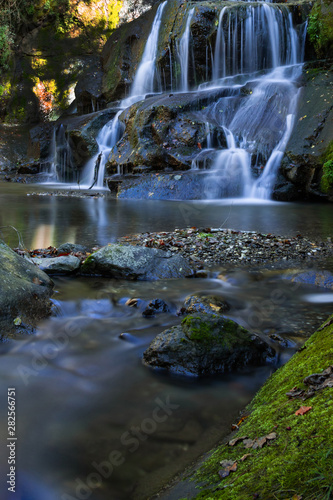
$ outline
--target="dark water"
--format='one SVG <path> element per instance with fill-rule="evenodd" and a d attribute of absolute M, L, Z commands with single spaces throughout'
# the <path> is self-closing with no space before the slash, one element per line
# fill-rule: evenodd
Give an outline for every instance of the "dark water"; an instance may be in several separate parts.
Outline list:
<path fill-rule="evenodd" d="M 105 244 L 114 240 L 118 237 L 139 232 L 171 230 L 188 226 L 207 227 L 226 227 L 241 230 L 252 230 L 286 236 L 300 234 L 314 238 L 325 238 L 330 235 L 333 222 L 333 207 L 328 204 L 255 203 L 244 200 L 233 200 L 202 202 L 182 202 L 135 200 L 117 200 L 109 198 L 68 198 L 52 196 L 26 196 L 26 194 L 41 191 L 40 187 L 26 186 L 17 184 L 3 183 L 0 186 L 0 226 L 12 225 L 21 233 L 25 246 L 34 248 L 60 244 L 67 241 L 85 244 Z M 12 229 L 1 229 L 5 241 L 14 246 L 19 242 Z"/>
<path fill-rule="evenodd" d="M 7 456 L 6 396 L 8 387 L 16 387 L 17 415 L 18 499 L 23 500 L 70 500 L 77 499 L 108 500 L 147 499 L 176 474 L 223 438 L 238 419 L 239 412 L 276 367 L 283 364 L 332 311 L 332 302 L 323 303 L 323 290 L 282 279 L 279 271 L 248 272 L 234 270 L 225 275 L 226 279 L 176 280 L 148 283 L 124 282 L 107 279 L 55 278 L 55 315 L 41 324 L 35 335 L 10 340 L 0 346 L 1 492 L 7 491 L 4 479 L 8 471 Z M 1 186 L 1 225 L 13 225 L 20 231 L 26 246 L 39 247 L 68 241 L 103 244 L 121 235 L 147 230 L 160 230 L 189 225 L 220 226 L 230 216 L 223 226 L 289 235 L 300 233 L 310 236 L 330 236 L 331 206 L 271 204 L 253 206 L 168 202 L 119 202 L 109 199 L 86 199 L 24 196 L 35 188 L 6 184 Z M 202 380 L 172 377 L 150 371 L 140 363 L 142 354 L 156 334 L 179 322 L 177 313 L 187 295 L 198 292 L 213 293 L 224 298 L 232 305 L 228 315 L 271 342 L 268 335 L 275 333 L 284 338 L 284 345 L 274 343 L 277 354 L 274 364 Z M 169 305 L 172 312 L 149 319 L 143 318 L 140 310 L 124 306 L 130 296 L 144 299 L 163 298 Z M 14 246 L 18 242 L 8 229 L 2 230 Z M 0 498 L 15 498 L 9 493 Z"/>

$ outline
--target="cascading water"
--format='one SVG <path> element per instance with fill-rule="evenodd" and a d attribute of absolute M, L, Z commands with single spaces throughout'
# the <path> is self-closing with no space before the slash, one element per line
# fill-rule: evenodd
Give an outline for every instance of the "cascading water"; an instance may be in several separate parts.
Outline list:
<path fill-rule="evenodd" d="M 184 92 L 188 91 L 188 76 L 189 56 L 190 34 L 190 26 L 191 22 L 194 12 L 194 7 L 188 13 L 186 25 L 184 33 L 180 40 L 178 50 L 181 69 L 181 86 L 180 91 Z"/>
<path fill-rule="evenodd" d="M 245 197 L 267 199 L 271 194 L 279 165 L 292 130 L 296 109 L 298 93 L 296 82 L 301 73 L 301 64 L 303 53 L 304 37 L 302 33 L 297 34 L 293 26 L 291 13 L 285 8 L 271 4 L 247 4 L 241 19 L 236 8 L 231 6 L 223 7 L 220 14 L 212 66 L 213 82 L 201 87 L 227 87 L 237 95 L 231 97 L 224 97 L 205 111 L 205 116 L 215 121 L 224 131 L 227 146 L 218 154 L 207 179 L 205 192 L 208 198 L 233 197 Z M 264 70 L 265 74 L 258 75 Z"/>
<path fill-rule="evenodd" d="M 152 28 L 147 40 L 142 58 L 135 75 L 131 91 L 130 97 L 121 101 L 120 105 L 120 109 L 112 120 L 107 123 L 101 130 L 96 138 L 99 150 L 97 154 L 90 160 L 85 167 L 85 176 L 88 180 L 88 188 L 94 187 L 99 189 L 103 188 L 105 170 L 105 166 L 110 152 L 122 135 L 123 127 L 119 119 L 121 112 L 127 107 L 144 98 L 145 94 L 153 92 L 156 69 L 155 65 L 159 32 L 164 8 L 167 2 L 165 1 L 158 7 L 152 27 Z"/>
<path fill-rule="evenodd" d="M 68 180 L 70 177 L 70 172 L 74 172 L 74 163 L 71 148 L 66 136 L 66 132 L 65 128 L 62 123 L 61 125 L 54 129 L 51 144 L 51 164 L 49 172 L 51 179 L 62 180 Z"/>

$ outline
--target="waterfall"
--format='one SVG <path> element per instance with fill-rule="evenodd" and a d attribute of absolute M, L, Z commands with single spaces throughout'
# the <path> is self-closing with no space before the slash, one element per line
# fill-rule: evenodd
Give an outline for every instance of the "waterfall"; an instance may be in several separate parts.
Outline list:
<path fill-rule="evenodd" d="M 54 128 L 51 143 L 51 155 L 50 153 L 51 161 L 51 165 L 48 173 L 49 173 L 52 180 L 59 181 L 64 181 L 69 180 L 71 176 L 70 173 L 75 171 L 73 158 L 71 148 L 66 136 L 66 131 L 64 125 L 60 123 L 60 126 Z"/>
<path fill-rule="evenodd" d="M 98 146 L 98 152 L 94 157 L 89 160 L 84 169 L 83 178 L 84 186 L 82 187 L 89 188 L 94 187 L 98 189 L 103 189 L 105 170 L 106 163 L 109 155 L 112 149 L 120 138 L 123 132 L 121 123 L 118 118 L 122 111 L 121 108 L 116 114 L 114 118 L 107 123 L 100 131 L 96 139 Z M 99 166 L 97 169 L 96 166 L 99 156 L 100 158 Z"/>
<path fill-rule="evenodd" d="M 188 91 L 188 76 L 189 54 L 190 30 L 190 26 L 191 22 L 194 12 L 194 7 L 188 13 L 186 25 L 184 33 L 180 40 L 178 50 L 181 69 L 181 86 L 180 91 L 184 92 Z"/>
<path fill-rule="evenodd" d="M 166 0 L 158 7 L 152 27 L 152 28 L 146 43 L 142 59 L 136 72 L 131 90 L 131 97 L 143 96 L 154 91 L 154 84 L 156 69 L 156 64 L 155 66 L 157 51 L 159 31 L 161 24 L 163 11 L 167 2 Z"/>
<path fill-rule="evenodd" d="M 297 33 L 293 26 L 292 16 L 287 8 L 268 3 L 252 5 L 250 3 L 244 7 L 246 14 L 241 20 L 232 6 L 223 7 L 219 16 L 212 71 L 213 79 L 212 86 L 226 86 L 235 91 L 237 95 L 222 98 L 205 112 L 205 116 L 213 117 L 224 132 L 227 147 L 220 151 L 213 164 L 206 182 L 205 193 L 208 198 L 231 197 L 242 197 L 266 199 L 270 197 L 280 163 L 292 131 L 299 92 L 296 83 L 301 73 L 304 45 L 304 33 Z M 194 159 L 192 166 L 197 169 L 197 163 Z M 261 70 L 265 70 L 265 74 L 258 74 Z M 242 94 L 241 88 L 246 89 Z"/>

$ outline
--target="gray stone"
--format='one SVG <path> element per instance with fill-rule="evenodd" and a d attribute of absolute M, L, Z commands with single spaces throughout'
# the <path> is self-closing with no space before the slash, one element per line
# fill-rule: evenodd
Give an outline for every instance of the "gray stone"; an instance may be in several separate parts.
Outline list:
<path fill-rule="evenodd" d="M 233 321 L 218 315 L 208 314 L 198 314 L 185 317 L 180 326 L 175 326 L 159 334 L 152 342 L 143 355 L 143 363 L 149 367 L 162 369 L 179 374 L 188 374 L 197 376 L 214 374 L 242 368 L 249 364 L 264 364 L 267 358 L 274 356 L 274 352 L 267 343 L 262 340 L 256 335 L 249 332 Z"/>
<path fill-rule="evenodd" d="M 89 249 L 83 245 L 71 243 L 68 242 L 63 244 L 58 247 L 58 254 L 65 253 L 76 253 L 80 252 L 85 253 L 89 251 Z"/>
<path fill-rule="evenodd" d="M 67 255 L 69 256 L 65 256 L 50 258 L 35 258 L 31 259 L 39 268 L 48 274 L 69 274 L 74 272 L 79 269 L 81 260 L 76 257 L 71 255 Z"/>
<path fill-rule="evenodd" d="M 131 279 L 150 280 L 176 278 L 181 278 L 192 275 L 193 271 L 185 259 L 178 255 L 172 256 L 171 253 L 156 249 L 137 246 L 114 244 L 109 244 L 91 255 L 85 260 L 81 268 L 83 274 L 108 276 L 120 279 Z"/>
<path fill-rule="evenodd" d="M 221 313 L 230 309 L 228 303 L 219 297 L 213 296 L 205 296 L 193 295 L 186 298 L 184 304 L 186 314 L 199 313 L 213 313 L 211 314 Z"/>
<path fill-rule="evenodd" d="M 49 300 L 52 293 L 53 282 L 46 274 L 30 262 L 18 255 L 8 247 L 5 243 L 0 240 L 0 319 L 1 335 L 5 336 L 14 332 L 34 328 L 39 320 L 49 315 L 51 310 L 51 304 Z"/>

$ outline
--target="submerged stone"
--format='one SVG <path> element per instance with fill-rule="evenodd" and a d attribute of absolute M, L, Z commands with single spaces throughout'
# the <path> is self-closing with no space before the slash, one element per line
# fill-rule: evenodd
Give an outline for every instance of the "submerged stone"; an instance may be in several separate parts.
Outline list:
<path fill-rule="evenodd" d="M 150 367 L 164 369 L 168 371 L 180 374 L 190 374 L 196 376 L 227 372 L 233 370 L 240 369 L 249 364 L 264 364 L 267 358 L 273 356 L 274 352 L 270 346 L 256 335 L 251 333 L 233 321 L 219 315 L 203 313 L 185 317 L 180 325 L 171 328 L 158 335 L 152 342 L 143 355 L 143 363 Z"/>
<path fill-rule="evenodd" d="M 185 259 L 179 255 L 173 255 L 169 252 L 151 248 L 117 244 L 109 244 L 89 256 L 84 262 L 81 268 L 82 274 L 108 276 L 120 279 L 131 279 L 150 280 L 176 278 L 181 278 L 190 276 L 194 273 Z"/>

